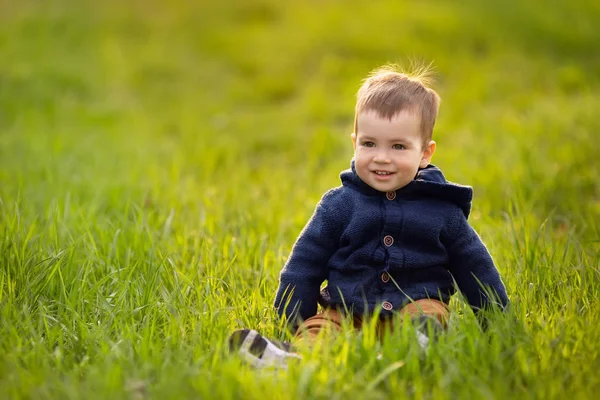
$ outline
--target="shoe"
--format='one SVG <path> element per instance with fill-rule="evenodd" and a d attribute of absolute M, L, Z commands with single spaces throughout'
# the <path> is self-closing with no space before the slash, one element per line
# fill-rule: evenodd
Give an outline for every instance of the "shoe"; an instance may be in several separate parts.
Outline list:
<path fill-rule="evenodd" d="M 244 329 L 233 332 L 229 338 L 229 348 L 232 353 L 237 353 L 247 362 L 251 365 L 258 368 L 276 368 L 287 369 L 288 360 L 293 359 L 301 359 L 300 355 L 291 352 L 291 346 L 287 343 L 281 343 L 275 344 L 276 342 L 266 339 L 255 330 Z"/>
<path fill-rule="evenodd" d="M 416 334 L 419 345 L 423 350 L 427 350 L 431 339 L 435 339 L 442 333 L 444 329 L 442 325 L 436 318 L 430 316 L 422 315 L 413 319 L 413 324 L 416 328 Z"/>

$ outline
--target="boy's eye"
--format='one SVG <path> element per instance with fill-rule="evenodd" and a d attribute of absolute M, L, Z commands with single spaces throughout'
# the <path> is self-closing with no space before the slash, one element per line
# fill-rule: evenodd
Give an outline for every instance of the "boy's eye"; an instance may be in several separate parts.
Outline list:
<path fill-rule="evenodd" d="M 374 147 L 375 145 L 375 143 L 371 141 L 367 141 L 362 143 L 362 145 L 365 147 Z"/>
<path fill-rule="evenodd" d="M 405 146 L 401 144 L 394 144 L 392 149 L 401 150 L 405 149 Z"/>

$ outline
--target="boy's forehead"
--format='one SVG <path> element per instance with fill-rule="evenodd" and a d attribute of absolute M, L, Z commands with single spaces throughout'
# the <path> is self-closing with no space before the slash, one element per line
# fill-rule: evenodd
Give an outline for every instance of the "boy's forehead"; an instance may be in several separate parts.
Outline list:
<path fill-rule="evenodd" d="M 381 115 L 375 112 L 362 112 L 357 115 L 355 134 L 362 139 L 367 139 L 404 140 L 418 140 L 422 137 L 421 130 L 421 118 L 413 113 L 407 112 L 401 112 L 389 118 Z"/>

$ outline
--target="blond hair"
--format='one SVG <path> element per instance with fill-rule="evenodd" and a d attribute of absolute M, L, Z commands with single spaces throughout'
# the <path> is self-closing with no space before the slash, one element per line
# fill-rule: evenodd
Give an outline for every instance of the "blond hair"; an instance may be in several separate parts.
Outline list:
<path fill-rule="evenodd" d="M 420 126 L 424 144 L 432 139 L 433 131 L 439 108 L 440 98 L 435 91 L 427 86 L 430 82 L 430 70 L 427 66 L 419 68 L 412 74 L 403 73 L 397 65 L 391 64 L 379 68 L 371 72 L 358 91 L 355 113 L 354 132 L 358 134 L 358 114 L 362 112 L 375 111 L 379 117 L 390 119 L 402 111 L 407 111 L 419 115 L 421 119 Z"/>

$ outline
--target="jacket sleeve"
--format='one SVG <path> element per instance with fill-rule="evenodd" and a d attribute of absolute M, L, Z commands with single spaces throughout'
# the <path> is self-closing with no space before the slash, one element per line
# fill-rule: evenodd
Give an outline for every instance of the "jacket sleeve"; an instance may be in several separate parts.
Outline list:
<path fill-rule="evenodd" d="M 490 254 L 478 235 L 468 222 L 464 215 L 461 211 L 449 225 L 447 243 L 447 252 L 450 260 L 449 269 L 459 289 L 464 295 L 475 312 L 493 305 L 499 305 L 503 310 L 509 303 L 504 284 Z"/>
<path fill-rule="evenodd" d="M 279 283 L 275 300 L 275 306 L 280 317 L 286 316 L 288 324 L 296 325 L 300 320 L 304 320 L 316 314 L 318 297 L 320 292 L 320 286 L 327 277 L 327 263 L 337 248 L 340 234 L 338 227 L 339 223 L 332 214 L 336 211 L 335 206 L 326 194 L 316 207 L 315 211 L 295 242 L 290 255 L 280 274 Z"/>

